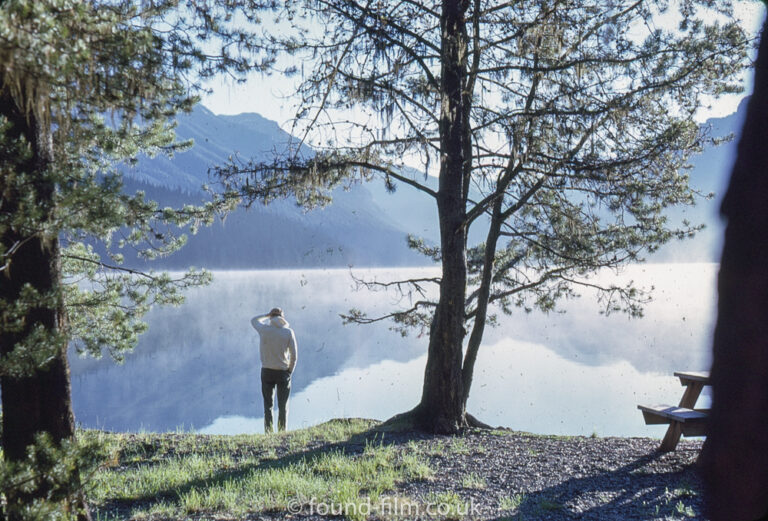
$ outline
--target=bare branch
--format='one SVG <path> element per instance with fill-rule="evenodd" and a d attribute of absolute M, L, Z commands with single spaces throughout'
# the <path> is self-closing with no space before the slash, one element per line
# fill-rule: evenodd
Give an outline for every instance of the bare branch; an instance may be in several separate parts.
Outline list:
<path fill-rule="evenodd" d="M 402 321 L 408 319 L 410 315 L 425 307 L 432 308 L 437 307 L 437 303 L 430 301 L 417 301 L 412 307 L 406 310 L 398 311 L 372 318 L 368 317 L 365 315 L 354 310 L 353 309 L 349 315 L 339 314 L 345 323 L 371 324 L 374 323 L 389 320 Z"/>
<path fill-rule="evenodd" d="M 374 170 L 378 171 L 387 175 L 419 190 L 435 198 L 437 197 L 437 193 L 425 185 L 422 184 L 401 174 L 389 167 L 384 167 L 379 165 L 361 161 L 350 161 L 346 164 L 350 166 Z"/>

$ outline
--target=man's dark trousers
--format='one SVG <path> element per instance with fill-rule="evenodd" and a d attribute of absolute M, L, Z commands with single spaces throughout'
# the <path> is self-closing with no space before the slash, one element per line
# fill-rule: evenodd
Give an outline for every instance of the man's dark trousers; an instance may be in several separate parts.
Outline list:
<path fill-rule="evenodd" d="M 291 373 L 287 370 L 280 370 L 276 369 L 262 368 L 261 373 L 262 391 L 264 406 L 264 420 L 265 432 L 269 433 L 273 431 L 273 413 L 274 395 L 275 387 L 277 390 L 278 412 L 278 430 L 283 432 L 286 428 L 286 423 L 288 404 L 288 399 L 290 394 L 291 382 Z"/>

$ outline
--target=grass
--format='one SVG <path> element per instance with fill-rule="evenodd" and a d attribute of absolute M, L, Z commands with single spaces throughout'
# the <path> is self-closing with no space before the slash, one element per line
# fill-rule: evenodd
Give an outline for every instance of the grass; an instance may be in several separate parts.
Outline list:
<path fill-rule="evenodd" d="M 502 497 L 499 501 L 499 509 L 503 511 L 507 511 L 514 510 L 518 509 L 525 499 L 525 494 L 519 493 L 512 496 L 506 496 Z"/>
<path fill-rule="evenodd" d="M 495 429 L 487 431 L 488 434 L 496 436 L 519 436 L 531 438 L 537 438 L 550 440 L 567 441 L 571 441 L 579 438 L 579 436 L 569 435 L 538 434 L 525 431 L 517 431 L 505 429 Z M 590 436 L 591 439 L 599 438 L 599 435 L 594 431 Z"/>
<path fill-rule="evenodd" d="M 439 440 L 424 450 L 424 454 L 431 457 L 441 457 L 446 456 L 447 452 L 446 446 L 446 442 L 443 440 Z"/>
<path fill-rule="evenodd" d="M 672 493 L 675 496 L 681 498 L 692 498 L 698 496 L 699 494 L 697 490 L 695 490 L 693 484 L 685 480 L 684 480 L 679 483 L 678 489 L 677 487 Z"/>
<path fill-rule="evenodd" d="M 467 442 L 464 438 L 456 438 L 450 443 L 449 448 L 451 454 L 456 455 L 468 455 L 472 452 Z"/>
<path fill-rule="evenodd" d="M 538 503 L 538 507 L 543 511 L 549 512 L 562 510 L 565 507 L 560 503 L 547 498 L 541 498 Z"/>
<path fill-rule="evenodd" d="M 481 490 L 486 488 L 487 484 L 485 479 L 481 476 L 475 473 L 469 473 L 462 478 L 462 487 L 469 489 L 476 489 Z"/>
<path fill-rule="evenodd" d="M 273 436 L 255 435 L 230 437 L 169 434 L 111 434 L 88 432 L 85 437 L 97 436 L 107 447 L 110 455 L 103 468 L 90 480 L 90 497 L 95 504 L 95 519 L 172 519 L 209 515 L 238 520 L 263 511 L 310 512 L 323 506 L 332 514 L 341 515 L 354 521 L 365 519 L 372 510 L 382 510 L 384 502 L 393 500 L 390 494 L 401 481 L 431 479 L 434 473 L 424 456 L 385 444 L 381 438 L 361 438 L 358 450 L 349 453 L 333 447 L 334 443 L 353 439 L 370 428 L 372 423 L 364 420 L 333 421 L 316 427 Z M 447 498 L 452 513 L 457 505 L 456 498 Z"/>
<path fill-rule="evenodd" d="M 698 496 L 698 492 L 694 490 L 692 484 L 682 480 L 678 488 L 671 490 L 667 488 L 664 495 L 667 505 L 670 505 L 673 517 L 680 517 L 685 518 L 692 517 L 696 517 L 696 512 L 682 500 L 693 498 Z"/>
<path fill-rule="evenodd" d="M 681 517 L 696 517 L 696 513 L 690 506 L 686 506 L 682 501 L 678 501 L 675 505 L 674 510 L 675 514 Z"/>
<path fill-rule="evenodd" d="M 499 486 L 498 479 L 483 466 L 465 465 L 483 461 L 486 453 L 496 454 L 505 441 L 477 436 L 417 436 L 380 429 L 378 422 L 366 420 L 334 420 L 315 427 L 273 435 L 205 436 L 192 433 L 140 434 L 111 434 L 93 431 L 81 432 L 79 439 L 94 438 L 102 443 L 108 455 L 99 471 L 87 481 L 94 521 L 152 521 L 213 520 L 242 521 L 260 518 L 305 517 L 359 521 L 373 519 L 384 521 L 463 519 L 480 515 L 519 521 L 558 516 L 568 508 L 571 497 L 556 489 L 537 491 L 513 490 Z M 637 504 L 651 516 L 681 519 L 696 516 L 700 499 L 696 481 L 683 475 L 677 480 L 663 484 Z M 510 444 L 512 460 L 522 464 L 546 451 L 547 444 L 532 441 L 543 436 L 499 430 L 487 435 L 526 437 Z M 613 482 L 601 485 L 596 491 L 613 491 Z M 636 475 L 638 468 L 629 468 L 627 476 Z M 569 437 L 549 437 L 568 443 Z"/>

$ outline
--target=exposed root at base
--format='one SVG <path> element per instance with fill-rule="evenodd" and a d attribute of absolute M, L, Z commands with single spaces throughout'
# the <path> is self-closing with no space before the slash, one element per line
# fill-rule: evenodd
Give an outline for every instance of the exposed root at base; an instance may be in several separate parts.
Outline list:
<path fill-rule="evenodd" d="M 482 429 L 486 429 L 491 430 L 495 428 L 483 422 L 478 419 L 473 415 L 469 413 L 465 413 L 466 420 L 470 427 Z"/>
<path fill-rule="evenodd" d="M 466 412 L 461 421 L 449 421 L 445 420 L 441 421 L 433 416 L 423 411 L 419 405 L 409 411 L 395 415 L 377 426 L 377 430 L 388 431 L 403 431 L 416 430 L 438 434 L 461 434 L 466 428 L 491 429 L 495 428 L 477 419 L 474 415 Z"/>

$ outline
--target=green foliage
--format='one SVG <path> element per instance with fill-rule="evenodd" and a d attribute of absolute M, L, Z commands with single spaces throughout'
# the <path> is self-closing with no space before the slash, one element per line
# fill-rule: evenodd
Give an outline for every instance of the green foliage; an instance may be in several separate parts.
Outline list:
<path fill-rule="evenodd" d="M 173 117 L 195 105 L 208 77 L 224 71 L 240 78 L 245 72 L 270 66 L 275 54 L 254 45 L 255 8 L 270 8 L 271 1 L 198 2 L 111 0 L 7 0 L 0 3 L 0 276 L 0 378 L 43 377 L 50 361 L 64 356 L 69 342 L 81 351 L 98 357 L 105 351 L 118 361 L 135 346 L 138 335 L 147 328 L 140 318 L 154 305 L 179 304 L 185 289 L 210 282 L 210 274 L 193 269 L 177 276 L 125 267 L 126 255 L 149 260 L 172 253 L 185 244 L 186 236 L 233 206 L 233 201 L 218 197 L 202 204 L 163 209 L 140 193 L 125 194 L 121 174 L 142 155 L 171 155 L 192 145 L 175 139 Z M 31 519 L 67 516 L 66 499 L 81 493 L 77 471 L 88 472 L 87 452 L 78 452 L 62 426 L 62 432 L 42 433 L 30 447 L 29 459 L 7 452 L 0 468 L 8 513 Z M 30 243 L 36 248 L 35 266 L 24 265 Z M 63 403 L 61 410 L 68 410 L 69 396 L 48 396 Z M 40 421 L 29 430 L 45 429 L 49 422 Z M 3 394 L 3 404 L 22 397 Z M 47 274 L 44 283 L 36 279 L 39 273 Z M 13 421 L 35 421 L 35 415 Z"/>
<path fill-rule="evenodd" d="M 188 288 L 206 284 L 212 279 L 210 273 L 193 269 L 178 277 L 165 273 L 147 272 L 132 270 L 111 270 L 100 262 L 99 257 L 88 244 L 73 243 L 64 251 L 63 271 L 74 281 L 76 277 L 87 282 L 68 284 L 65 289 L 65 304 L 70 313 L 69 335 L 80 352 L 85 352 L 98 357 L 106 349 L 116 361 L 122 361 L 123 354 L 135 346 L 139 335 L 146 330 L 146 325 L 142 320 L 143 315 L 154 305 L 179 305 L 183 299 L 183 291 Z"/>
<path fill-rule="evenodd" d="M 99 467 L 106 457 L 104 446 L 94 439 L 82 442 L 67 439 L 61 443 L 54 443 L 48 434 L 40 433 L 36 438 L 35 443 L 28 448 L 27 458 L 21 462 L 0 463 L 0 488 L 5 498 L 21 497 L 39 490 L 46 490 L 45 497 L 32 496 L 22 502 L 20 510 L 17 503 L 12 501 L 8 502 L 6 514 L 22 521 L 45 521 L 74 519 L 78 513 L 79 498 L 85 491 L 83 485 Z"/>
<path fill-rule="evenodd" d="M 693 518 L 697 515 L 693 508 L 684 504 L 682 501 L 678 501 L 674 507 L 674 513 L 680 516 L 680 517 Z"/>
<path fill-rule="evenodd" d="M 429 493 L 425 499 L 427 504 L 431 505 L 433 510 L 439 513 L 441 518 L 451 520 L 462 519 L 466 517 L 469 511 L 469 504 L 461 498 L 456 492 L 449 491 L 440 493 Z"/>
<path fill-rule="evenodd" d="M 66 337 L 64 332 L 48 329 L 39 324 L 34 327 L 20 340 L 14 345 L 14 349 L 4 353 L 0 359 L 0 376 L 8 376 L 19 377 L 27 375 L 41 367 L 45 367 L 58 353 L 58 347 Z M 17 333 L 23 331 L 26 325 L 26 318 L 31 311 L 41 306 L 55 306 L 58 301 L 57 294 L 53 292 L 42 293 L 28 284 L 23 286 L 19 295 L 15 300 L 11 301 L 0 299 L 0 326 L 4 333 Z"/>
<path fill-rule="evenodd" d="M 518 493 L 511 496 L 503 496 L 499 501 L 499 508 L 503 511 L 514 510 L 518 509 L 525 499 L 526 495 L 522 493 Z"/>
<path fill-rule="evenodd" d="M 481 490 L 486 488 L 487 484 L 484 478 L 475 473 L 470 473 L 462 477 L 462 487 L 469 489 L 477 489 Z"/>
<path fill-rule="evenodd" d="M 466 455 L 471 454 L 472 450 L 469 446 L 465 438 L 459 437 L 451 441 L 449 448 L 450 453 L 458 455 Z"/>
<path fill-rule="evenodd" d="M 299 146 L 295 150 L 287 150 L 288 158 L 279 157 L 272 161 L 246 161 L 234 156 L 228 164 L 214 167 L 215 173 L 221 183 L 220 189 L 225 198 L 243 198 L 247 207 L 256 202 L 266 205 L 275 200 L 293 197 L 299 205 L 309 209 L 326 205 L 332 201 L 328 193 L 330 189 L 343 184 L 349 186 L 355 174 L 353 165 L 344 165 L 348 158 L 332 150 L 324 153 L 310 154 Z M 298 162 L 295 157 L 301 158 Z"/>
<path fill-rule="evenodd" d="M 139 319 L 153 304 L 179 304 L 183 289 L 209 282 L 210 275 L 193 270 L 179 277 L 124 269 L 125 252 L 148 260 L 175 252 L 198 227 L 212 222 L 216 214 L 232 207 L 233 202 L 217 198 L 203 205 L 161 209 L 141 193 L 129 195 L 122 191 L 121 174 L 139 155 L 174 154 L 192 143 L 175 141 L 173 115 L 192 109 L 205 78 L 223 70 L 236 73 L 267 66 L 273 58 L 250 44 L 252 11 L 242 8 L 257 6 L 255 2 L 229 2 L 225 7 L 207 3 L 178 6 L 178 2 L 162 1 L 144 5 L 129 1 L 89 2 L 78 0 L 10 0 L 0 5 L 0 90 L 2 105 L 0 112 L 0 187 L 6 206 L 0 216 L 0 271 L 12 274 L 13 252 L 28 236 L 42 236 L 63 238 L 62 270 L 66 287 L 49 295 L 32 295 L 31 290 L 16 302 L 0 302 L 3 332 L 17 330 L 29 308 L 50 305 L 63 294 L 70 319 L 70 330 L 45 333 L 51 335 L 67 335 L 82 350 L 98 356 L 104 348 L 119 360 L 145 327 Z M 55 342 L 37 332 L 1 362 L 0 373 L 26 374 L 46 361 L 45 347 Z M 29 115 L 49 129 L 53 147 L 53 162 L 42 170 L 29 162 L 32 157 L 31 137 L 13 125 L 18 112 Z M 40 353 L 25 353 L 27 344 L 41 346 Z M 50 194 L 48 204 L 40 204 Z M 4 238 L 18 237 L 14 243 Z"/>

